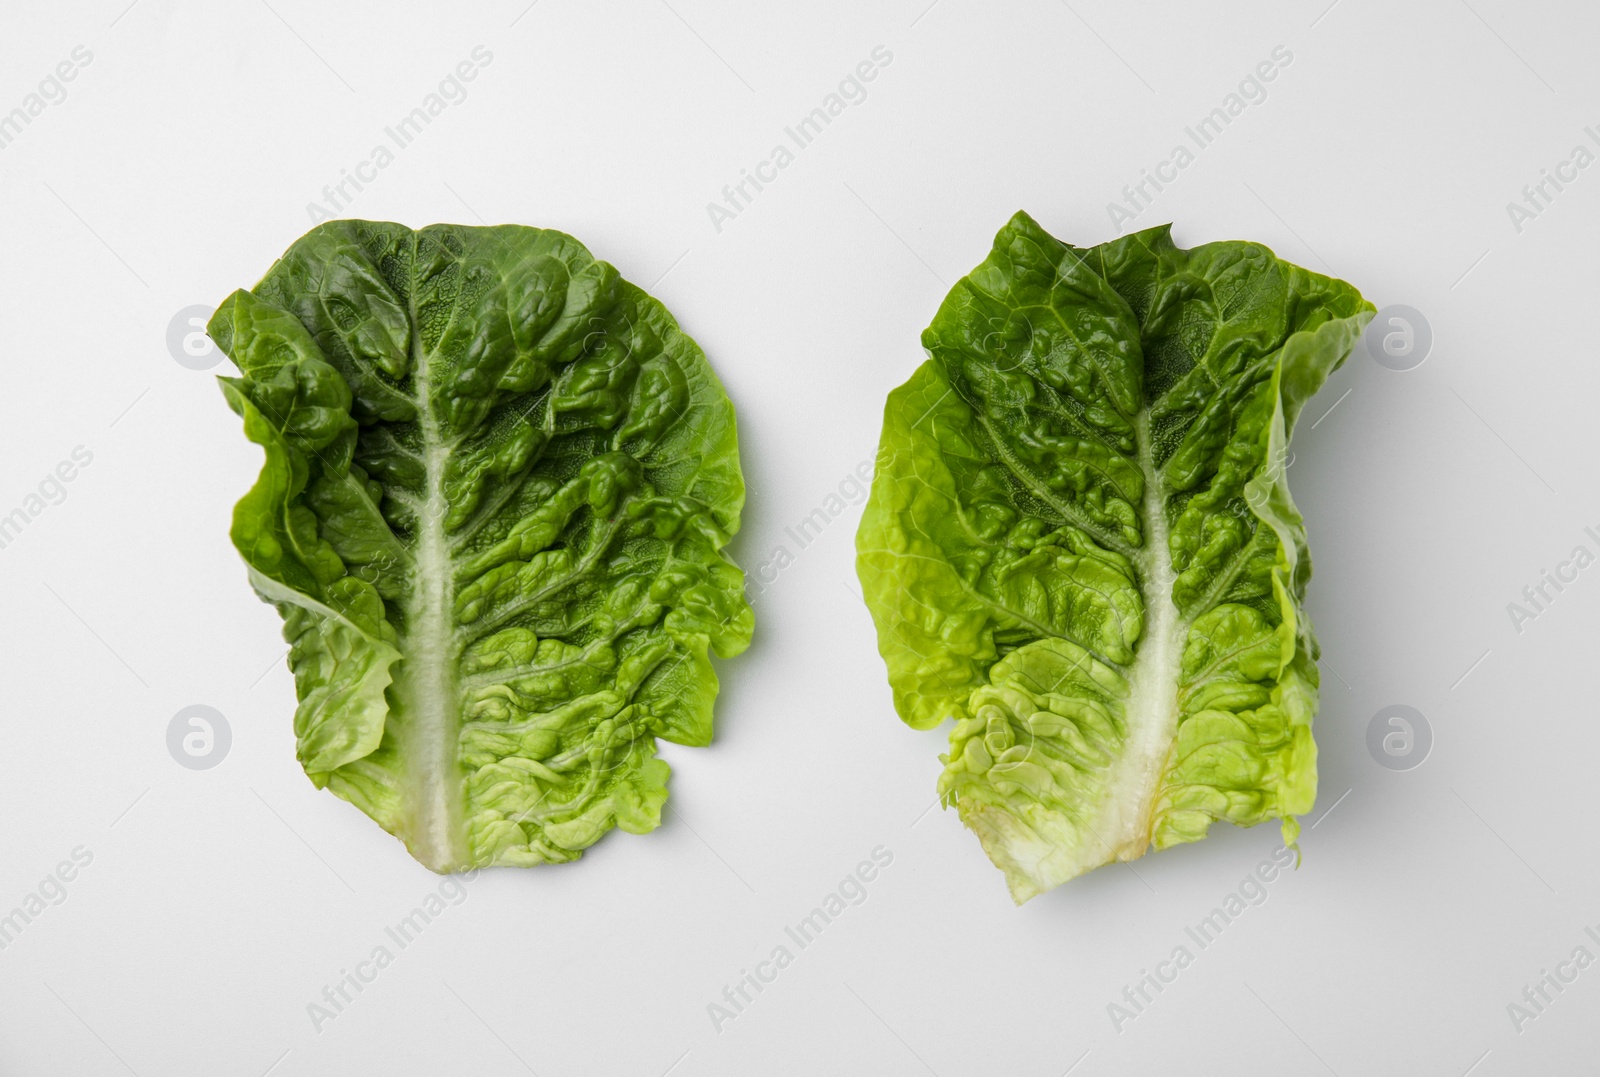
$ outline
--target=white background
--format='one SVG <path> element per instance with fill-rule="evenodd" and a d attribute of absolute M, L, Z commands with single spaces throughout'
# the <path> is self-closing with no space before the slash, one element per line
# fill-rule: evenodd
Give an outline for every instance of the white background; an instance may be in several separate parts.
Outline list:
<path fill-rule="evenodd" d="M 94 459 L 0 556 L 0 914 L 82 845 L 94 859 L 0 956 L 0 1074 L 637 1074 L 1108 1075 L 1146 1072 L 1509 1076 L 1594 1072 L 1599 965 L 1518 1032 L 1506 1007 L 1600 924 L 1595 693 L 1600 567 L 1591 567 L 1518 633 L 1506 606 L 1599 526 L 1594 315 L 1600 169 L 1587 170 L 1519 233 L 1505 207 L 1600 125 L 1596 11 L 1575 2 L 1310 0 L 1221 4 L 958 0 L 755 5 L 699 0 L 318 4 L 307 1 L 9 3 L 0 19 L 0 112 L 9 111 L 80 44 L 94 59 L 0 155 L 0 515 L 20 505 L 77 445 Z M 1316 560 L 1309 606 L 1325 650 L 1320 797 L 1302 842 L 1304 857 L 1120 1033 L 1106 1010 L 1277 845 L 1276 826 L 1237 831 L 1078 879 L 1018 909 L 955 813 L 928 812 L 944 733 L 912 733 L 897 720 L 853 575 L 853 505 L 757 599 L 757 642 L 724 671 L 714 747 L 672 748 L 672 812 L 654 835 L 612 834 L 574 866 L 487 872 L 338 1017 L 316 1032 L 306 1007 L 439 883 L 354 808 L 312 788 L 295 761 L 279 617 L 253 597 L 227 535 L 230 509 L 261 465 L 211 378 L 175 362 L 165 338 L 174 313 L 252 283 L 309 224 L 307 209 L 479 44 L 493 61 L 344 214 L 406 222 L 518 222 L 566 229 L 664 301 L 707 352 L 738 408 L 750 503 L 733 554 L 753 568 L 876 447 L 883 397 L 920 363 L 919 331 L 1017 208 L 1078 245 L 1117 234 L 1105 208 L 1280 44 L 1294 60 L 1133 226 L 1173 221 L 1180 245 L 1244 237 L 1427 315 L 1437 340 L 1420 368 L 1395 373 L 1360 350 L 1306 411 L 1290 471 Z M 877 845 L 895 857 L 870 890 L 720 1033 L 706 1008 Z M 880 44 L 893 62 L 742 214 L 716 231 L 704 208 Z M 1421 710 L 1436 741 L 1419 769 L 1386 771 L 1366 749 L 1368 719 L 1395 702 Z M 169 719 L 199 702 L 227 716 L 232 752 L 207 772 L 180 768 L 165 746 Z"/>

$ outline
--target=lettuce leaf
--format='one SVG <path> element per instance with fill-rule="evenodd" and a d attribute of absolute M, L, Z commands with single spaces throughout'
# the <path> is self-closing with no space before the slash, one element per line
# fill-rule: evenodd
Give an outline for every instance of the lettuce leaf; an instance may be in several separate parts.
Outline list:
<path fill-rule="evenodd" d="M 753 629 L 741 571 L 719 552 L 737 529 L 744 496 L 732 406 L 700 350 L 662 306 L 564 233 L 517 226 L 408 228 L 388 223 L 337 221 L 322 224 L 297 241 L 252 291 L 238 290 L 217 309 L 208 331 L 244 376 L 220 379 L 226 399 L 266 458 L 258 482 L 236 506 L 231 533 L 257 593 L 282 614 L 299 704 L 294 717 L 299 759 L 312 781 L 360 807 L 434 871 L 572 860 L 614 826 L 639 834 L 659 826 L 669 768 L 656 754 L 656 737 L 696 747 L 710 743 L 717 678 L 709 658 L 742 652 Z"/>
<path fill-rule="evenodd" d="M 951 290 L 922 339 L 930 358 L 888 398 L 875 479 L 858 534 L 858 569 L 900 717 L 919 730 L 956 719 L 938 788 L 1003 872 L 1018 904 L 1094 867 L 1202 838 L 1216 819 L 1246 826 L 1277 818 L 1291 846 L 1316 794 L 1317 645 L 1302 605 L 1311 567 L 1303 525 L 1286 485 L 1289 437 L 1305 403 L 1350 353 L 1373 309 L 1351 286 L 1283 262 L 1257 243 L 1225 242 L 1181 250 L 1164 225 L 1084 250 L 1065 245 L 1020 212 L 998 234 L 989 257 Z"/>

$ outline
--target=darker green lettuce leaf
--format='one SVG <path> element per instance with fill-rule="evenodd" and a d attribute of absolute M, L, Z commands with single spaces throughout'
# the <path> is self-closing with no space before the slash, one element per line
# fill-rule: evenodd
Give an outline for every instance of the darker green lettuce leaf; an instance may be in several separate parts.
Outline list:
<path fill-rule="evenodd" d="M 753 624 L 740 571 L 720 551 L 737 529 L 744 497 L 732 406 L 700 350 L 663 307 L 566 234 L 518 226 L 405 228 L 395 224 L 337 220 L 304 235 L 252 290 L 233 293 L 208 328 L 243 376 L 221 379 L 225 396 L 267 458 L 257 484 L 236 506 L 232 534 L 258 593 L 282 613 L 299 702 L 295 718 L 299 758 L 313 781 L 361 807 L 435 871 L 571 860 L 615 825 L 639 834 L 658 826 L 668 772 L 655 743 L 709 744 L 717 679 L 709 658 L 734 656 L 747 646 Z"/>

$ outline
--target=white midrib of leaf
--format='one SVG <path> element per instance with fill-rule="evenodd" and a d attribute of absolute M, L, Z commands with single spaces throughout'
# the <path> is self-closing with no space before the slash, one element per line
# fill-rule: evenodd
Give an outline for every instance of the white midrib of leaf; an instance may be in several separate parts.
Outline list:
<path fill-rule="evenodd" d="M 444 524 L 449 508 L 443 485 L 451 448 L 444 437 L 432 402 L 430 355 L 424 351 L 413 298 L 411 302 L 413 382 L 425 473 L 424 501 L 419 514 L 412 584 L 406 610 L 401 691 L 404 708 L 401 757 L 408 774 L 408 844 L 416 858 L 433 871 L 451 871 L 466 865 L 461 776 L 457 755 L 460 724 L 457 677 L 457 642 L 454 626 L 454 571 Z"/>
<path fill-rule="evenodd" d="M 1149 425 L 1150 411 L 1146 406 L 1137 419 L 1138 462 L 1145 479 L 1143 511 L 1147 529 L 1139 563 L 1145 609 L 1144 630 L 1133 665 L 1128 670 L 1129 693 L 1125 711 L 1127 730 L 1121 755 L 1113 762 L 1101 814 L 1094 826 L 1095 834 L 1084 846 L 1101 854 L 1097 864 L 1113 859 L 1125 861 L 1140 857 L 1148 850 L 1154 799 L 1171 755 L 1178 719 L 1177 687 L 1187 626 L 1171 597 L 1176 576 L 1171 557 L 1166 506 L 1167 492 L 1154 461 Z"/>

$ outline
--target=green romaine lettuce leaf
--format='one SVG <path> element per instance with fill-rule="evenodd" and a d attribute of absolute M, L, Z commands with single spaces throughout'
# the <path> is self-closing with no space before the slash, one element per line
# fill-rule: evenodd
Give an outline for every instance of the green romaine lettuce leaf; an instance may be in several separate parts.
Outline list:
<path fill-rule="evenodd" d="M 1244 827 L 1277 817 L 1291 846 L 1315 796 L 1316 643 L 1301 603 L 1311 569 L 1302 521 L 1285 484 L 1289 437 L 1304 404 L 1350 353 L 1373 310 L 1351 286 L 1283 262 L 1257 243 L 1221 242 L 1182 251 L 1162 226 L 1083 250 L 1061 243 L 1021 212 L 999 232 L 988 259 L 952 289 L 922 340 L 931 358 L 888 398 L 875 479 L 858 535 L 858 569 L 900 717 L 919 730 L 956 719 L 938 788 L 1003 872 L 1018 903 L 1089 869 L 1201 838 L 1218 818 Z"/>
<path fill-rule="evenodd" d="M 518 226 L 408 228 L 389 223 L 331 221 L 300 238 L 252 291 L 238 290 L 218 308 L 208 332 L 244 375 L 220 379 L 227 400 L 267 459 L 257 483 L 236 506 L 231 534 L 258 594 L 282 613 L 299 704 L 295 717 L 299 759 L 313 782 L 360 807 L 434 871 L 573 860 L 614 825 L 641 834 L 658 826 L 670 768 L 656 756 L 656 737 L 687 745 L 708 745 L 718 682 L 709 658 L 742 652 L 753 629 L 741 571 L 719 552 L 737 529 L 744 496 L 732 406 L 700 350 L 662 306 L 566 234 Z"/>

